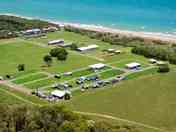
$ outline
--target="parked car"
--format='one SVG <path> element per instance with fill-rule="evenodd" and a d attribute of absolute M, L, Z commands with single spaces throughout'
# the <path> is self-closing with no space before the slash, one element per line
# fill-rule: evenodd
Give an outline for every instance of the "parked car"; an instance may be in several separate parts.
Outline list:
<path fill-rule="evenodd" d="M 90 76 L 92 77 L 88 77 L 87 80 L 90 81 L 96 81 L 100 78 L 97 76 Z"/>

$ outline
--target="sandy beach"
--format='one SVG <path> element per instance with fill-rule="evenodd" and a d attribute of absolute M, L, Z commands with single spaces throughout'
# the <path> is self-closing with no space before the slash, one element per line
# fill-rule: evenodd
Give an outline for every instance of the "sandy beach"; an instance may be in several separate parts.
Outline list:
<path fill-rule="evenodd" d="M 89 25 L 81 24 L 65 23 L 65 25 L 74 26 L 72 27 L 80 28 L 92 31 L 103 32 L 107 32 L 111 33 L 118 34 L 129 37 L 138 37 L 146 39 L 155 40 L 159 40 L 172 43 L 176 43 L 176 35 L 172 34 L 160 33 L 149 32 L 131 31 L 126 30 L 114 29 L 106 27 L 101 26 Z"/>
<path fill-rule="evenodd" d="M 114 29 L 106 27 L 94 25 L 81 24 L 77 23 L 67 23 L 56 21 L 49 20 L 43 19 L 37 17 L 33 18 L 32 17 L 22 16 L 14 14 L 10 14 L 8 13 L 6 14 L 0 14 L 1 15 L 15 16 L 18 17 L 29 19 L 39 19 L 45 21 L 47 21 L 51 23 L 60 25 L 65 26 L 70 26 L 74 27 L 88 30 L 92 31 L 103 32 L 110 32 L 108 33 L 118 34 L 129 37 L 137 37 L 147 39 L 154 40 L 158 40 L 171 43 L 176 43 L 176 33 L 173 34 L 156 32 L 149 32 L 133 31 L 117 29 Z"/>

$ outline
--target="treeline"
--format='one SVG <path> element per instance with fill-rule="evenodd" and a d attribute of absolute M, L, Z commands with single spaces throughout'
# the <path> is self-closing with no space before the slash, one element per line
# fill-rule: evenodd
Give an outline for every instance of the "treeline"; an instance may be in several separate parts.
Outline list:
<path fill-rule="evenodd" d="M 172 64 L 176 64 L 176 47 L 174 46 L 167 46 L 151 45 L 137 45 L 139 46 L 135 46 L 132 50 L 132 53 L 139 54 L 137 55 L 142 55 L 149 58 L 153 58 L 165 61 L 169 61 Z"/>
<path fill-rule="evenodd" d="M 31 20 L 18 17 L 13 16 L 1 15 L 0 16 L 0 39 L 5 38 L 9 38 L 18 36 L 18 32 L 24 30 L 35 28 L 41 28 L 48 27 L 50 25 L 54 25 L 52 24 L 44 21 L 38 20 Z"/>
<path fill-rule="evenodd" d="M 157 40 L 149 40 L 138 37 L 131 37 L 125 36 L 118 34 L 109 33 L 93 31 L 88 30 L 84 29 L 71 26 L 65 26 L 65 30 L 71 32 L 80 33 L 78 34 L 89 36 L 90 38 L 102 40 L 102 41 L 107 42 L 114 45 L 130 46 L 134 47 L 132 46 L 147 44 L 154 44 L 161 45 L 166 44 L 165 42 Z"/>
<path fill-rule="evenodd" d="M 139 131 L 136 127 L 129 125 L 112 125 L 106 122 L 97 121 L 91 120 L 88 118 L 74 113 L 66 109 L 65 107 L 61 106 L 45 106 L 41 107 L 23 106 L 7 106 L 1 105 L 0 108 L 0 131 L 3 132 L 123 132 L 139 132 Z"/>

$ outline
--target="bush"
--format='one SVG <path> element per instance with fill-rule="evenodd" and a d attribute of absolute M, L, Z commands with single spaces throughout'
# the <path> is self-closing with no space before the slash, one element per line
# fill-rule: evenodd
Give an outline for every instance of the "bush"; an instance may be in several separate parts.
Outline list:
<path fill-rule="evenodd" d="M 159 66 L 158 71 L 158 72 L 163 73 L 169 72 L 170 70 L 169 65 L 167 64 L 163 64 Z"/>
<path fill-rule="evenodd" d="M 43 57 L 43 61 L 48 65 L 46 66 L 51 66 L 52 62 L 52 57 L 50 55 L 46 55 Z"/>
<path fill-rule="evenodd" d="M 155 58 L 161 60 L 168 61 L 173 64 L 176 64 L 176 52 L 174 48 L 165 46 L 151 45 L 141 45 L 143 46 L 138 45 L 140 46 L 135 46 L 134 49 L 133 47 L 131 52 L 135 54 L 142 55 L 149 58 Z"/>
<path fill-rule="evenodd" d="M 17 67 L 18 71 L 24 71 L 25 69 L 25 65 L 23 64 L 19 64 Z"/>
<path fill-rule="evenodd" d="M 12 16 L 0 15 L 0 39 L 7 38 L 11 38 L 19 36 L 17 32 L 21 32 L 20 31 L 34 28 L 38 28 L 43 29 L 41 28 L 48 27 L 50 25 L 55 25 L 44 21 L 38 20 L 30 20 L 18 17 Z"/>

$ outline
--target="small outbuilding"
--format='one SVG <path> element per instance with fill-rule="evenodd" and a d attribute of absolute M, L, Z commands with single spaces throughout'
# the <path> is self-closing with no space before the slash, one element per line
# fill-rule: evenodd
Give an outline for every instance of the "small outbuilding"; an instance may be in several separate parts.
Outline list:
<path fill-rule="evenodd" d="M 136 62 L 131 62 L 133 63 L 126 64 L 126 68 L 131 69 L 135 69 L 141 67 L 141 64 Z"/>
<path fill-rule="evenodd" d="M 71 92 L 66 90 L 65 91 L 57 90 L 53 90 L 55 91 L 51 92 L 51 95 L 54 97 L 61 99 L 63 99 L 66 94 L 70 94 L 71 96 Z"/>
<path fill-rule="evenodd" d="M 99 46 L 97 45 L 90 45 L 86 47 L 80 47 L 76 49 L 81 52 L 85 52 L 97 49 Z"/>
<path fill-rule="evenodd" d="M 90 65 L 89 67 L 94 70 L 98 70 L 103 69 L 106 65 L 102 63 L 97 63 L 99 64 Z"/>
<path fill-rule="evenodd" d="M 65 43 L 63 39 L 58 39 L 60 40 L 53 40 L 48 42 L 48 45 L 63 45 Z"/>

